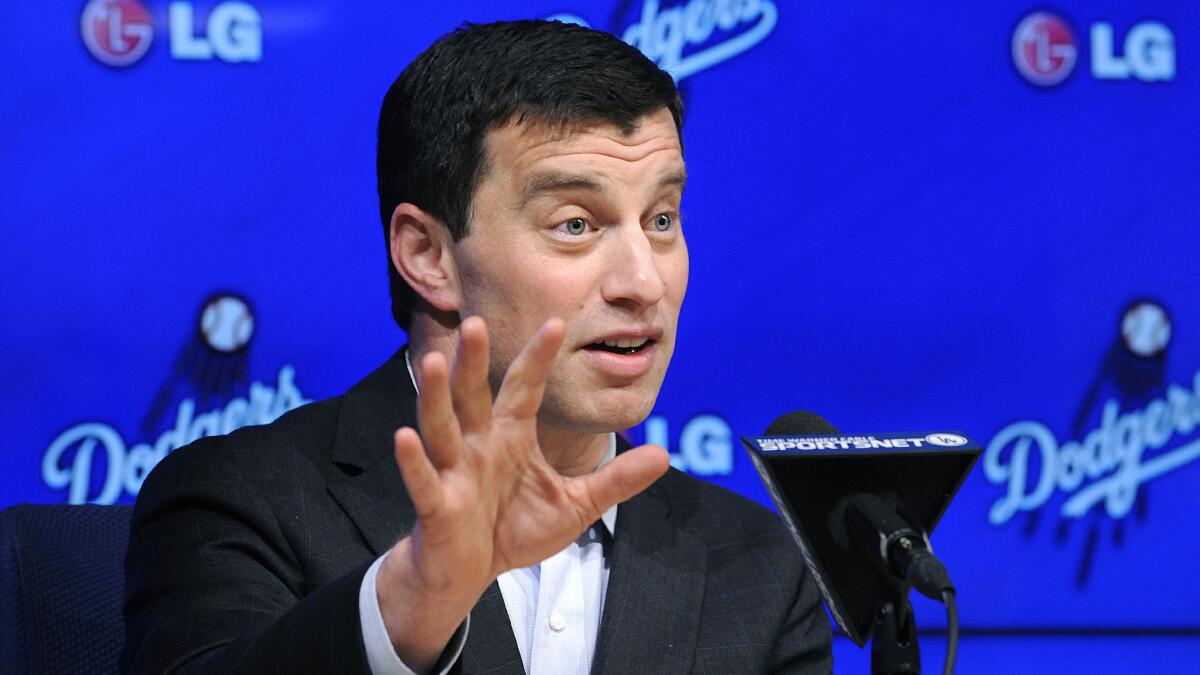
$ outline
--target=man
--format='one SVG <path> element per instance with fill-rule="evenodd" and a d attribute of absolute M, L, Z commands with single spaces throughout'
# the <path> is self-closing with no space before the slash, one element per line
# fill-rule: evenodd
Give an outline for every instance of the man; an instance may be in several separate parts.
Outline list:
<path fill-rule="evenodd" d="M 463 28 L 439 40 L 403 72 L 385 97 L 379 125 L 378 186 L 388 248 L 394 315 L 410 336 L 410 345 L 346 394 L 290 413 L 276 423 L 198 442 L 171 455 L 146 480 L 135 511 L 127 570 L 127 670 L 402 672 L 824 672 L 829 670 L 829 627 L 796 549 L 776 517 L 746 500 L 676 472 L 659 447 L 627 448 L 613 433 L 644 420 L 653 405 L 670 359 L 689 268 L 679 215 L 685 176 L 680 133 L 682 110 L 672 79 L 634 49 L 605 33 L 548 22 L 513 22 Z"/>

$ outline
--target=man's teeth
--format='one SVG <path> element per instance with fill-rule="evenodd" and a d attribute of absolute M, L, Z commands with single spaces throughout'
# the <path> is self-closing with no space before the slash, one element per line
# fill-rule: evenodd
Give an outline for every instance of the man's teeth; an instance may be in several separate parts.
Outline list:
<path fill-rule="evenodd" d="M 606 339 L 601 344 L 608 347 L 624 349 L 641 347 L 649 341 L 648 338 L 642 337 L 640 338 L 628 338 Z"/>

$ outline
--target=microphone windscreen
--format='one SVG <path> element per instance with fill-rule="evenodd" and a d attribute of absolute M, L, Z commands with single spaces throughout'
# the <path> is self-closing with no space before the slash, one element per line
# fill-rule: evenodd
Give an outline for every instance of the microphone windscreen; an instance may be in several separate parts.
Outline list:
<path fill-rule="evenodd" d="M 844 435 L 823 418 L 811 412 L 793 411 L 775 419 L 761 438 L 742 438 L 751 458 L 796 541 L 836 621 L 853 642 L 862 647 L 873 633 L 880 600 L 894 598 L 905 586 L 882 572 L 872 558 L 850 550 L 843 514 L 850 495 L 866 492 L 894 506 L 912 524 L 930 534 L 982 449 L 959 433 L 937 432 Z M 961 445 L 941 439 L 962 440 Z"/>
<path fill-rule="evenodd" d="M 770 436 L 797 435 L 837 435 L 841 432 L 819 415 L 806 411 L 792 411 L 781 416 L 774 420 L 767 428 L 763 435 Z"/>

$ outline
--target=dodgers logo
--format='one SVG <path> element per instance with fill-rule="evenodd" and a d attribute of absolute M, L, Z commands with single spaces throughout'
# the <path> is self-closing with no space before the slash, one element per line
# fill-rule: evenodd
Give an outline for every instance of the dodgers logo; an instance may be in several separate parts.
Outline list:
<path fill-rule="evenodd" d="M 774 29 L 778 20 L 778 10 L 772 0 L 692 0 L 672 6 L 665 6 L 658 0 L 644 0 L 632 24 L 623 25 L 624 10 L 618 9 L 613 32 L 629 44 L 636 47 L 678 81 L 742 54 L 764 40 Z M 591 25 L 583 17 L 570 13 L 559 13 L 546 18 L 587 26 Z"/>
<path fill-rule="evenodd" d="M 684 5 L 663 9 L 657 0 L 645 0 L 640 20 L 627 28 L 621 36 L 626 42 L 638 48 L 678 81 L 743 53 L 763 40 L 775 27 L 778 17 L 776 6 L 769 0 L 738 2 L 715 0 L 692 0 Z M 717 40 L 710 41 L 714 33 L 726 34 Z"/>
<path fill-rule="evenodd" d="M 1070 530 L 1082 526 L 1086 533 L 1075 580 L 1080 587 L 1087 585 L 1103 531 L 1119 545 L 1128 519 L 1143 520 L 1148 513 L 1147 486 L 1153 481 L 1163 479 L 1200 460 L 1200 368 L 1188 382 L 1172 383 L 1165 381 L 1165 357 L 1171 334 L 1170 318 L 1164 306 L 1154 301 L 1141 299 L 1130 304 L 1122 314 L 1117 339 L 1104 358 L 1100 370 L 1085 393 L 1071 425 L 1069 438 L 1061 439 L 1046 424 L 1032 419 L 1015 422 L 995 433 L 983 456 L 984 476 L 1004 492 L 991 506 L 988 517 L 992 525 L 1003 525 L 1024 513 L 1024 531 L 1030 535 L 1038 528 L 1042 512 L 1056 505 L 1058 518 L 1055 538 L 1064 542 Z"/>
<path fill-rule="evenodd" d="M 142 420 L 140 435 L 150 440 L 130 443 L 114 426 L 98 422 L 86 422 L 72 426 L 58 435 L 50 444 L 42 460 L 41 475 L 48 488 L 65 490 L 68 504 L 92 503 L 109 504 L 137 493 L 150 470 L 170 452 L 205 436 L 225 434 L 244 426 L 269 423 L 287 411 L 309 402 L 296 386 L 294 369 L 289 365 L 282 366 L 272 382 L 248 381 L 249 353 L 254 334 L 254 314 L 249 300 L 231 291 L 212 294 L 201 305 L 197 321 Z M 176 401 L 173 414 L 166 414 L 171 403 Z"/>

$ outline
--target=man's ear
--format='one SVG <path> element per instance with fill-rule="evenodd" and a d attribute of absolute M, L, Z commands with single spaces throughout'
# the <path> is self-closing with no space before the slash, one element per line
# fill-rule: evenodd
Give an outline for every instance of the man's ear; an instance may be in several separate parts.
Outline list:
<path fill-rule="evenodd" d="M 453 241 L 448 229 L 440 220 L 411 203 L 400 203 L 394 211 L 391 220 L 389 234 L 389 246 L 392 265 L 413 290 L 435 309 L 445 312 L 455 312 L 459 310 L 459 297 L 456 268 L 452 253 Z"/>

